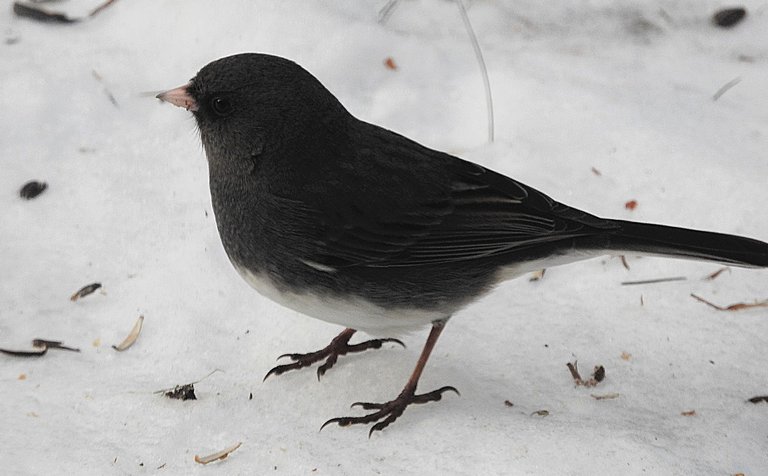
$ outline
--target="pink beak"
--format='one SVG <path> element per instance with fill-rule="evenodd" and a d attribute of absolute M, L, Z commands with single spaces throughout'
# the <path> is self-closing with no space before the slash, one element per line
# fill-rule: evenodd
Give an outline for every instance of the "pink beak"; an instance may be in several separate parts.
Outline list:
<path fill-rule="evenodd" d="M 189 82 L 188 84 L 166 91 L 155 96 L 162 101 L 167 102 L 179 107 L 182 107 L 189 111 L 197 111 L 199 107 L 194 98 L 189 94 L 188 89 L 191 85 Z"/>

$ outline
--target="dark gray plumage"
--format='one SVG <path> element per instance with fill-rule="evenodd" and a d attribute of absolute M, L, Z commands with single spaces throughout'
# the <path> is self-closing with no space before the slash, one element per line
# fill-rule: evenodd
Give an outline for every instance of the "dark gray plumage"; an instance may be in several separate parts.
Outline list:
<path fill-rule="evenodd" d="M 347 326 L 342 343 L 325 349 L 320 354 L 292 355 L 296 362 L 272 370 L 276 373 L 303 367 L 328 356 L 327 370 L 338 356 L 351 350 L 347 342 L 355 329 L 390 333 L 436 322 L 422 357 L 424 364 L 439 331 L 452 313 L 489 291 L 496 282 L 536 269 L 609 253 L 628 252 L 716 261 L 738 266 L 768 267 L 768 244 L 744 237 L 599 218 L 559 203 L 532 188 L 473 163 L 422 146 L 398 134 L 354 118 L 309 72 L 287 59 L 261 54 L 242 54 L 221 59 L 204 67 L 190 83 L 158 97 L 193 110 L 209 162 L 211 196 L 222 243 L 233 264 L 252 285 L 269 297 L 312 316 Z M 445 389 L 418 397 L 414 392 L 421 369 L 416 366 L 409 395 L 392 400 L 397 408 L 368 407 L 379 411 L 365 417 L 332 420 L 341 424 L 379 422 L 373 429 L 383 428 L 419 397 L 435 401 Z"/>

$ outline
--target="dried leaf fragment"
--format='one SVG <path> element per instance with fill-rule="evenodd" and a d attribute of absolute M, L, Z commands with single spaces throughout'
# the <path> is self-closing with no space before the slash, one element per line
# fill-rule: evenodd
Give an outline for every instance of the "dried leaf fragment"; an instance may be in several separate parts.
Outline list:
<path fill-rule="evenodd" d="M 237 444 L 216 453 L 207 456 L 201 457 L 195 454 L 194 461 L 200 464 L 206 465 L 212 462 L 225 459 L 233 452 L 239 448 L 242 444 L 242 442 L 238 442 Z"/>
<path fill-rule="evenodd" d="M 546 271 L 546 268 L 545 268 L 538 271 L 532 273 L 530 278 L 529 279 L 530 282 L 540 281 L 544 276 Z"/>
<path fill-rule="evenodd" d="M 137 339 L 141 331 L 143 325 L 144 317 L 143 315 L 140 315 L 136 321 L 131 331 L 127 337 L 117 346 L 113 345 L 112 347 L 117 351 L 123 351 L 127 349 L 133 345 Z"/>
<path fill-rule="evenodd" d="M 761 301 L 753 303 L 737 303 L 726 306 L 720 306 L 704 299 L 692 293 L 689 295 L 698 301 L 703 303 L 717 310 L 722 311 L 737 311 L 747 309 L 763 307 L 768 307 L 768 300 Z"/>
<path fill-rule="evenodd" d="M 632 356 L 631 354 L 626 352 L 622 352 L 620 356 L 620 358 L 623 360 L 628 361 L 630 360 Z"/>
<path fill-rule="evenodd" d="M 81 298 L 91 294 L 97 290 L 102 287 L 101 283 L 95 282 L 97 283 L 92 283 L 85 286 L 81 288 L 73 294 L 69 299 L 74 302 Z"/>
<path fill-rule="evenodd" d="M 602 174 L 597 168 L 593 166 L 592 168 L 591 166 L 591 170 L 593 174 L 599 177 L 603 175 Z"/>
<path fill-rule="evenodd" d="M 535 416 L 533 415 L 544 417 L 549 415 L 549 411 L 547 410 L 539 410 L 534 412 L 533 413 L 532 411 L 531 416 Z"/>
<path fill-rule="evenodd" d="M 637 200 L 635 200 L 634 199 L 626 202 L 624 206 L 625 206 L 625 208 L 631 211 L 635 209 L 636 208 L 638 204 Z"/>
<path fill-rule="evenodd" d="M 685 411 L 681 412 L 681 415 L 684 416 L 696 416 L 696 411 L 694 410 L 688 410 L 690 411 Z"/>

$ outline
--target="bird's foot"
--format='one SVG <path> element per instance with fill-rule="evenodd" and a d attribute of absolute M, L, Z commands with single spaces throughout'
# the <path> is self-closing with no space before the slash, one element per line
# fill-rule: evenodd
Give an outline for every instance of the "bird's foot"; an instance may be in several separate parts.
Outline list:
<path fill-rule="evenodd" d="M 329 345 L 318 351 L 304 354 L 294 353 L 281 355 L 278 359 L 283 358 L 290 358 L 294 363 L 280 365 L 273 368 L 265 375 L 264 380 L 273 375 L 280 375 L 289 371 L 311 366 L 311 365 L 324 359 L 326 360 L 317 370 L 318 381 L 337 361 L 339 356 L 351 353 L 361 352 L 370 349 L 380 349 L 384 343 L 392 342 L 405 347 L 405 343 L 395 338 L 373 339 L 356 344 L 349 344 L 350 337 L 355 333 L 355 329 L 345 329 L 343 332 L 333 339 Z"/>
<path fill-rule="evenodd" d="M 441 400 L 443 392 L 451 391 L 460 395 L 457 389 L 451 386 L 446 386 L 430 392 L 419 395 L 415 394 L 415 386 L 408 385 L 394 400 L 384 403 L 357 402 L 351 405 L 354 407 L 358 406 L 366 410 L 376 410 L 376 411 L 360 417 L 343 417 L 333 418 L 327 421 L 322 425 L 321 430 L 327 425 L 335 423 L 343 427 L 355 424 L 365 424 L 378 422 L 370 428 L 369 437 L 376 431 L 381 431 L 401 416 L 407 407 L 412 404 L 421 404 Z"/>

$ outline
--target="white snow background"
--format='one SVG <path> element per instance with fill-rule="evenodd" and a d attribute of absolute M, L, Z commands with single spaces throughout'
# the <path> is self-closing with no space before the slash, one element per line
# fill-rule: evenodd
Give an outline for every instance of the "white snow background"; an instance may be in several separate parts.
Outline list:
<path fill-rule="evenodd" d="M 768 405 L 747 403 L 746 398 L 768 393 L 768 308 L 722 313 L 690 298 L 691 292 L 722 305 L 768 299 L 768 271 L 733 269 L 708 282 L 702 278 L 721 268 L 715 264 L 628 256 L 630 270 L 611 257 L 550 269 L 540 282 L 515 279 L 453 317 L 437 346 L 422 378 L 420 391 L 454 384 L 462 397 L 446 394 L 441 402 L 410 407 L 396 423 L 369 439 L 366 426 L 318 428 L 329 417 L 362 414 L 351 402 L 388 400 L 399 393 L 414 365 L 428 331 L 406 336 L 407 350 L 394 346 L 341 358 L 319 383 L 312 368 L 261 381 L 280 353 L 314 351 L 326 345 L 341 329 L 291 312 L 259 296 L 238 277 L 222 250 L 211 211 L 205 160 L 191 114 L 144 94 L 182 85 L 209 61 L 234 53 L 256 50 L 292 58 L 314 74 L 357 116 L 517 178 L 563 202 L 603 216 L 715 230 L 768 240 L 768 15 L 763 1 L 743 2 L 750 12 L 742 24 L 727 30 L 713 27 L 709 16 L 725 3 L 699 0 L 593 1 L 478 0 L 466 3 L 490 72 L 496 116 L 496 142 L 487 144 L 485 101 L 478 66 L 454 1 L 403 0 L 385 25 L 377 22 L 380 1 L 119 1 L 89 21 L 71 25 L 45 24 L 14 16 L 9 1 L 0 8 L 0 268 L 0 348 L 30 349 L 32 338 L 58 339 L 82 352 L 51 351 L 38 359 L 0 355 L 0 474 L 714 474 L 768 475 Z M 565 364 L 577 359 L 585 376 L 599 363 L 606 368 L 606 379 L 594 388 L 576 387 Z M 215 369 L 222 369 L 196 385 L 197 401 L 175 401 L 152 392 L 199 379 Z M 134 346 L 121 354 L 113 350 L 142 314 L 145 328 Z M 47 182 L 50 187 L 33 201 L 21 200 L 17 190 L 31 178 Z M 203 467 L 192 460 L 242 441 L 243 445 L 226 459 Z M 686 281 L 623 287 L 622 281 L 685 275 Z M 103 289 L 74 303 L 68 296 L 90 282 L 102 282 Z M 99 2 L 50 3 L 49 7 L 75 14 Z M 735 77 L 742 80 L 715 101 L 714 92 Z M 633 212 L 623 206 L 631 198 L 639 203 Z M 619 393 L 612 401 L 590 396 Z M 384 66 L 393 57 L 397 71 Z"/>

